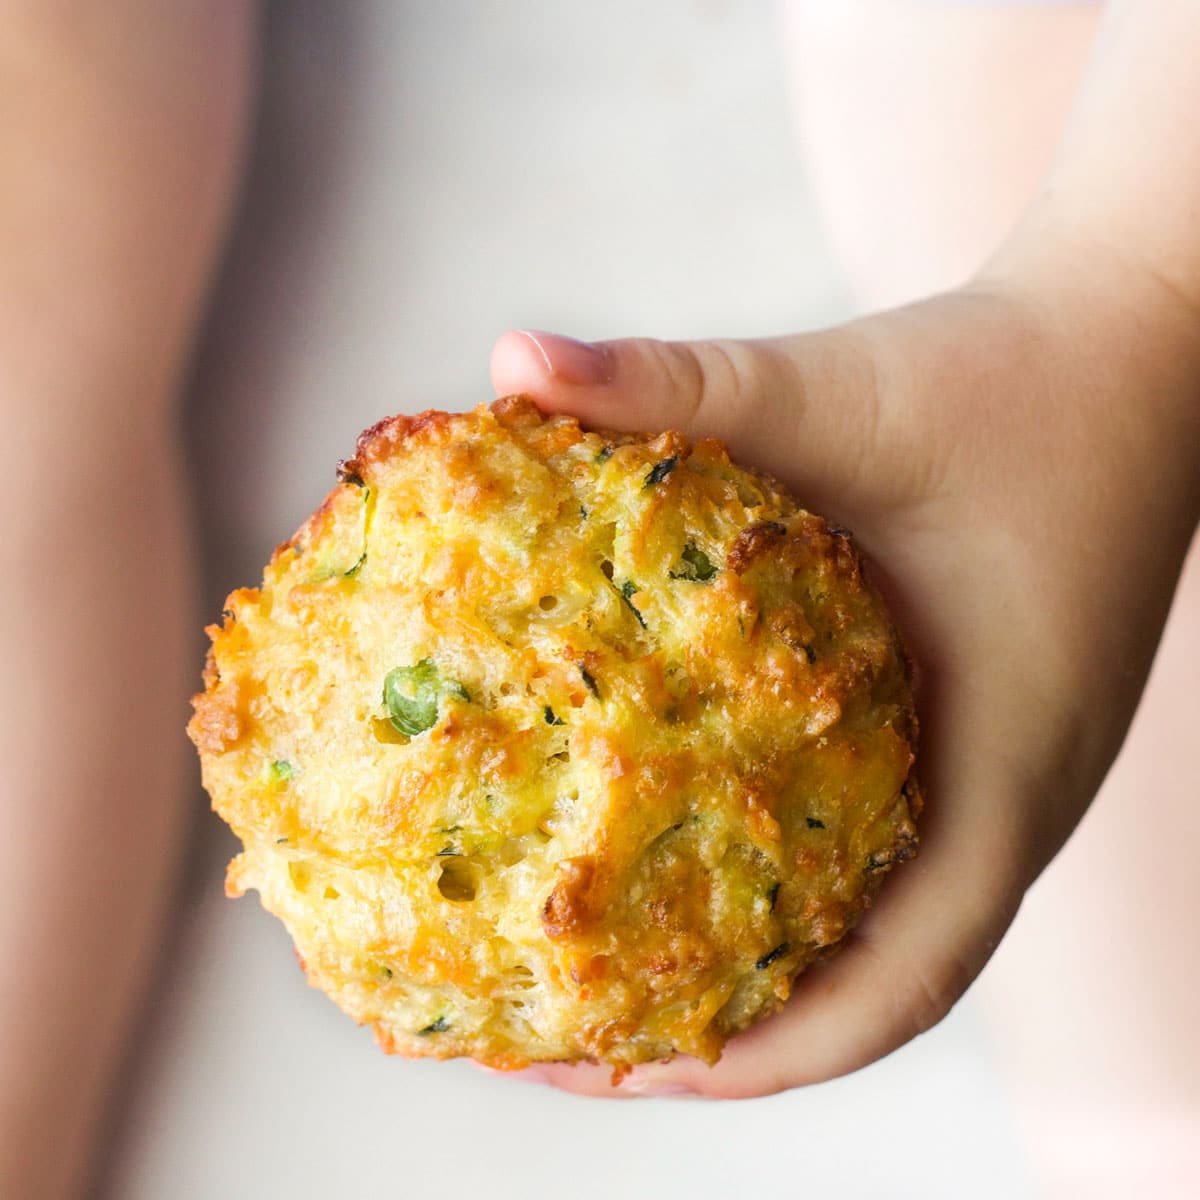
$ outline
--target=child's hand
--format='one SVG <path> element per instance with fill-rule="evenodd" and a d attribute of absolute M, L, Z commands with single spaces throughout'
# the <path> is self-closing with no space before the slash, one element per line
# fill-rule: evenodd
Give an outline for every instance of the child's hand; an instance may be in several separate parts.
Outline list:
<path fill-rule="evenodd" d="M 551 335 L 507 333 L 495 347 L 492 366 L 496 394 L 528 392 L 546 409 L 571 412 L 593 427 L 681 430 L 724 439 L 737 461 L 769 470 L 788 484 L 802 504 L 855 530 L 918 665 L 923 748 L 919 768 L 927 794 L 920 857 L 887 882 L 875 907 L 836 958 L 805 973 L 783 1013 L 735 1040 L 714 1069 L 688 1059 L 639 1068 L 613 1093 L 606 1068 L 552 1066 L 532 1072 L 566 1089 L 606 1094 L 690 1091 L 716 1096 L 757 1096 L 846 1073 L 881 1057 L 940 1020 L 979 972 L 1008 926 L 1026 889 L 1078 823 L 1120 745 L 1141 690 L 1200 505 L 1196 381 L 1200 379 L 1200 340 L 1192 318 L 1152 281 L 1090 258 L 1081 294 L 1123 297 L 1101 309 L 1058 285 L 1078 249 L 1038 247 L 1037 274 L 1018 270 L 961 292 L 825 332 L 766 341 L 677 344 L 631 339 L 589 348 Z"/>

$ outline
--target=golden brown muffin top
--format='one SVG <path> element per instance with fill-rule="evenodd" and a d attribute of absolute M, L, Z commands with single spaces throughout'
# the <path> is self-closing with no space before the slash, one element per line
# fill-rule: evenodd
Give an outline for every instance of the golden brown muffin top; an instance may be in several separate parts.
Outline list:
<path fill-rule="evenodd" d="M 323 505 L 272 557 L 261 586 L 230 595 L 190 726 L 214 805 L 246 845 L 230 869 L 230 890 L 254 887 L 290 928 L 310 977 L 392 1049 L 409 1054 L 468 1054 L 497 1066 L 586 1057 L 625 1065 L 681 1051 L 714 1060 L 726 1038 L 782 1003 L 797 972 L 851 929 L 890 865 L 914 853 L 919 795 L 911 775 L 917 729 L 901 645 L 847 535 L 801 509 L 769 478 L 734 466 L 717 441 L 584 432 L 572 418 L 542 415 L 528 399 L 510 398 L 468 413 L 393 417 L 367 430 Z"/>

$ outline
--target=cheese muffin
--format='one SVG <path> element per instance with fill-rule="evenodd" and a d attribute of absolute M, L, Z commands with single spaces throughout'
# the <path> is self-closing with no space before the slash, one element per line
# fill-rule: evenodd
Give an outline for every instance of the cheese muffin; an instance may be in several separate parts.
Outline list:
<path fill-rule="evenodd" d="M 272 557 L 260 588 L 235 590 L 217 627 L 190 730 L 214 806 L 245 845 L 228 870 L 229 893 L 252 888 L 289 929 L 307 976 L 392 1051 L 411 1056 L 467 1056 L 501 1069 L 542 1061 L 604 1061 L 617 1069 L 683 1052 L 713 1063 L 727 1039 L 782 1005 L 797 974 L 847 935 L 892 867 L 915 853 L 920 795 L 913 771 L 917 730 L 905 653 L 848 534 L 802 509 L 771 479 L 733 464 L 717 441 L 591 432 L 515 396 L 467 413 L 391 417 L 364 433 L 326 501 Z"/>

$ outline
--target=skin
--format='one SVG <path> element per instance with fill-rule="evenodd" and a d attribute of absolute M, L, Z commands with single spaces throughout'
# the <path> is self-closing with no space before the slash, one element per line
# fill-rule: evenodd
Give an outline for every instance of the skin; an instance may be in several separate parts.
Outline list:
<path fill-rule="evenodd" d="M 10 899 L 0 906 L 0 950 L 7 965 L 0 988 L 0 1178 L 6 1195 L 36 1198 L 81 1194 L 102 1126 L 104 1107 L 148 984 L 187 818 L 190 757 L 182 732 L 196 652 L 191 598 L 193 550 L 174 404 L 231 202 L 248 93 L 252 22 L 246 5 L 120 0 L 91 7 L 50 0 L 7 0 L 0 40 L 0 262 L 0 401 L 6 454 L 0 478 L 0 557 L 11 566 L 0 599 L 0 779 L 8 825 L 0 846 L 0 874 Z"/>
<path fill-rule="evenodd" d="M 1100 4 L 932 3 L 927 0 L 789 0 L 781 6 L 783 40 L 797 131 L 827 234 L 860 311 L 880 310 L 965 284 L 1012 229 L 1052 165 L 1066 119 L 1077 97 L 1103 9 Z"/>
<path fill-rule="evenodd" d="M 761 1095 L 847 1073 L 891 1051 L 942 1018 L 989 959 L 1029 887 L 1082 817 L 1121 745 L 1144 684 L 1200 508 L 1200 243 L 1193 232 L 1200 199 L 1200 145 L 1146 134 L 1173 129 L 1200 101 L 1187 50 L 1200 42 L 1200 15 L 1192 4 L 1113 4 L 1061 157 L 1037 199 L 997 254 L 967 284 L 927 300 L 824 332 L 752 342 L 611 342 L 591 351 L 552 335 L 507 333 L 492 353 L 496 393 L 526 391 L 546 407 L 615 428 L 672 426 L 725 439 L 735 456 L 777 473 L 806 504 L 850 525 L 876 562 L 922 672 L 924 775 L 930 797 L 921 857 L 891 879 L 871 916 L 838 958 L 804 976 L 784 1013 L 733 1042 L 715 1069 L 685 1060 L 638 1069 L 616 1094 L 688 1091 L 724 1097 Z M 573 1091 L 612 1096 L 607 1071 L 549 1066 L 537 1076 Z M 1111 187 L 1122 177 L 1139 179 L 1137 190 Z"/>
<path fill-rule="evenodd" d="M 724 436 L 738 455 L 784 476 L 809 504 L 851 524 L 876 560 L 922 666 L 930 805 L 923 857 L 900 872 L 849 950 L 805 981 L 786 1013 L 735 1042 L 715 1072 L 687 1062 L 635 1071 L 624 1091 L 683 1088 L 713 1095 L 755 1095 L 853 1070 L 937 1021 L 985 962 L 1029 885 L 1083 812 L 1120 742 L 1143 681 L 1197 509 L 1200 241 L 1195 236 L 1200 145 L 1172 137 L 1200 103 L 1191 58 L 1200 19 L 1188 0 L 1117 5 L 1070 142 L 1043 197 L 989 267 L 956 292 L 824 333 L 752 343 L 617 343 L 597 355 L 552 338 L 506 335 L 494 353 L 495 385 L 608 425 L 667 425 Z M 185 821 L 184 698 L 191 687 L 190 528 L 174 421 L 176 397 L 232 203 L 250 88 L 253 11 L 248 4 L 119 0 L 89 16 L 63 0 L 8 0 L 1 43 L 0 172 L 0 380 L 9 459 L 2 477 L 6 562 L 46 562 L 51 572 L 12 571 L 0 602 L 0 794 L 19 798 L 0 864 L 11 895 L 39 899 L 0 906 L 0 950 L 13 963 L 0 994 L 0 1177 L 16 1196 L 68 1196 L 82 1192 L 104 1105 L 146 988 Z M 608 1078 L 580 1069 L 551 1073 L 562 1086 L 609 1095 Z M 962 277 L 962 257 L 948 257 L 938 287 Z"/>

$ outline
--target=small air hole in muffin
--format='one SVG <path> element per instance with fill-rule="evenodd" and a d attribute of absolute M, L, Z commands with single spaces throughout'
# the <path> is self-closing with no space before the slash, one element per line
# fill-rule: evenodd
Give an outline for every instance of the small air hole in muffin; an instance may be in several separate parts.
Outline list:
<path fill-rule="evenodd" d="M 449 860 L 442 865 L 437 885 L 439 891 L 444 898 L 453 902 L 470 902 L 475 900 L 477 891 L 476 871 L 473 864 L 463 858 L 455 858 Z"/>

